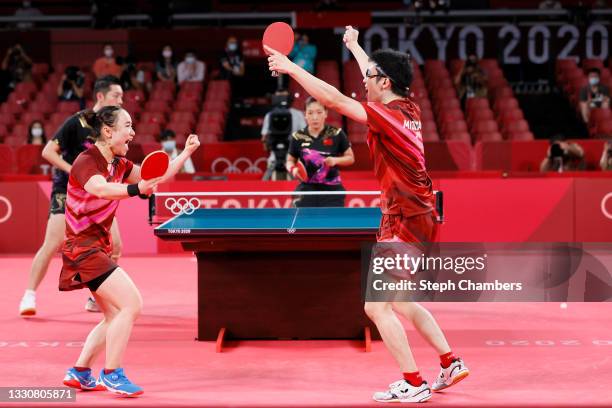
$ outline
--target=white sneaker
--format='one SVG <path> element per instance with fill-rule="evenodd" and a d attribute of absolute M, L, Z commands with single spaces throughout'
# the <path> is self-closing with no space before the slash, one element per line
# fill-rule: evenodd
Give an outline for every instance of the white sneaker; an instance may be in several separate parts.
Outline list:
<path fill-rule="evenodd" d="M 36 313 L 36 297 L 35 292 L 31 291 L 26 291 L 20 303 L 19 312 L 22 317 L 34 316 Z"/>
<path fill-rule="evenodd" d="M 432 391 L 440 391 L 449 387 L 455 384 L 463 379 L 469 375 L 469 370 L 461 358 L 456 358 L 450 366 L 446 368 L 442 368 L 440 374 L 436 379 L 432 386 Z"/>
<path fill-rule="evenodd" d="M 395 402 L 414 403 L 423 402 L 429 400 L 432 395 L 431 390 L 426 381 L 418 387 L 413 386 L 405 380 L 399 380 L 389 385 L 389 390 L 381 392 L 377 392 L 373 395 L 373 399 L 378 402 Z"/>
<path fill-rule="evenodd" d="M 94 298 L 90 297 L 89 297 L 87 301 L 84 309 L 90 312 L 101 312 Z"/>

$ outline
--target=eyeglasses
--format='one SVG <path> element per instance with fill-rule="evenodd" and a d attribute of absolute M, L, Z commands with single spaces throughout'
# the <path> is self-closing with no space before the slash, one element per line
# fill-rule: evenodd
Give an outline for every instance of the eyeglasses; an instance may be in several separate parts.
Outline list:
<path fill-rule="evenodd" d="M 383 77 L 388 78 L 388 77 L 381 68 L 377 65 L 375 65 L 376 68 L 379 73 L 377 74 L 372 74 L 371 72 L 371 68 L 373 67 L 368 67 L 366 70 L 365 74 L 366 78 L 370 78 Z"/>

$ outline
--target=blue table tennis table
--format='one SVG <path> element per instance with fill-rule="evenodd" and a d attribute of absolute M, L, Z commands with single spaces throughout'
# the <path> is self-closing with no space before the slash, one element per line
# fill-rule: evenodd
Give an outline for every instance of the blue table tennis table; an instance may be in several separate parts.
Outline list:
<path fill-rule="evenodd" d="M 362 245 L 374 242 L 381 216 L 380 208 L 264 208 L 260 209 L 196 209 L 172 218 L 155 229 L 155 235 L 165 240 L 180 241 L 184 249 L 196 253 L 198 261 L 198 340 L 217 340 L 217 350 L 221 350 L 224 338 L 239 339 L 365 339 L 373 328 L 364 313 L 361 292 Z"/>
<path fill-rule="evenodd" d="M 177 234 L 183 237 L 188 236 L 214 235 L 218 234 L 227 235 L 326 234 L 371 234 L 378 229 L 381 217 L 381 212 L 379 208 L 337 208 L 287 208 L 237 209 L 196 209 L 190 214 L 181 214 L 157 227 L 155 231 L 155 235 L 167 237 Z"/>

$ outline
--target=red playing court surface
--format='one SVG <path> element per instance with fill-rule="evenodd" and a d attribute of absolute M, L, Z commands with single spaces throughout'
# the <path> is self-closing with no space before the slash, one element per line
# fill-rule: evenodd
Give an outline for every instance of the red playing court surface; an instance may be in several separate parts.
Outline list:
<path fill-rule="evenodd" d="M 371 394 L 399 378 L 397 368 L 381 342 L 374 342 L 372 353 L 363 353 L 360 343 L 348 341 L 258 341 L 231 343 L 224 353 L 217 354 L 214 342 L 196 342 L 196 263 L 193 257 L 126 257 L 119 262 L 133 277 L 142 292 L 145 304 L 143 314 L 136 324 L 124 363 L 128 377 L 145 389 L 142 398 L 124 400 L 106 392 L 77 393 L 77 401 L 64 406 L 235 406 L 381 406 L 371 401 Z M 444 393 L 437 394 L 424 406 L 584 406 L 612 406 L 612 304 L 571 304 L 564 310 L 557 304 L 435 304 L 429 306 L 445 330 L 456 352 L 464 358 L 472 373 L 466 380 Z M 54 259 L 38 294 L 38 316 L 27 321 L 17 316 L 18 305 L 31 261 L 31 257 L 0 257 L 0 386 L 61 386 L 64 370 L 72 364 L 79 353 L 81 343 L 100 316 L 83 311 L 87 291 L 60 293 L 56 290 L 60 259 Z M 409 338 L 424 377 L 431 382 L 438 371 L 438 356 L 410 329 Z M 295 305 L 295 317 L 299 319 L 299 305 Z M 102 366 L 100 360 L 94 368 L 97 373 Z"/>

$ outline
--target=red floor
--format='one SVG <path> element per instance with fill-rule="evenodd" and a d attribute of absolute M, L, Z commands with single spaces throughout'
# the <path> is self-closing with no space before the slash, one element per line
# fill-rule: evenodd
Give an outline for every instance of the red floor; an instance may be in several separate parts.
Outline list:
<path fill-rule="evenodd" d="M 135 328 L 125 361 L 127 375 L 146 390 L 142 398 L 125 400 L 106 392 L 78 393 L 76 403 L 65 403 L 68 407 L 121 405 L 140 406 L 353 406 L 380 405 L 370 401 L 371 393 L 398 379 L 398 370 L 381 342 L 374 342 L 372 353 L 364 353 L 357 341 L 255 341 L 231 343 L 226 352 L 217 354 L 213 342 L 196 342 L 196 265 L 194 257 L 186 257 L 123 258 L 121 263 L 141 289 L 145 304 L 144 312 Z M 483 304 L 434 304 L 429 306 L 445 330 L 454 350 L 464 358 L 472 373 L 466 380 L 444 393 L 437 394 L 424 406 L 612 406 L 612 304 L 571 304 L 564 310 L 557 304 Z M 18 303 L 23 291 L 31 257 L 0 257 L 0 386 L 60 386 L 64 370 L 72 365 L 80 350 L 80 344 L 100 316 L 82 311 L 87 292 L 60 293 L 56 289 L 60 260 L 55 259 L 38 295 L 39 316 L 26 320 L 17 316 Z M 438 372 L 437 357 L 413 330 L 408 333 L 422 373 L 431 382 Z M 96 373 L 103 365 L 100 360 L 95 368 Z"/>

